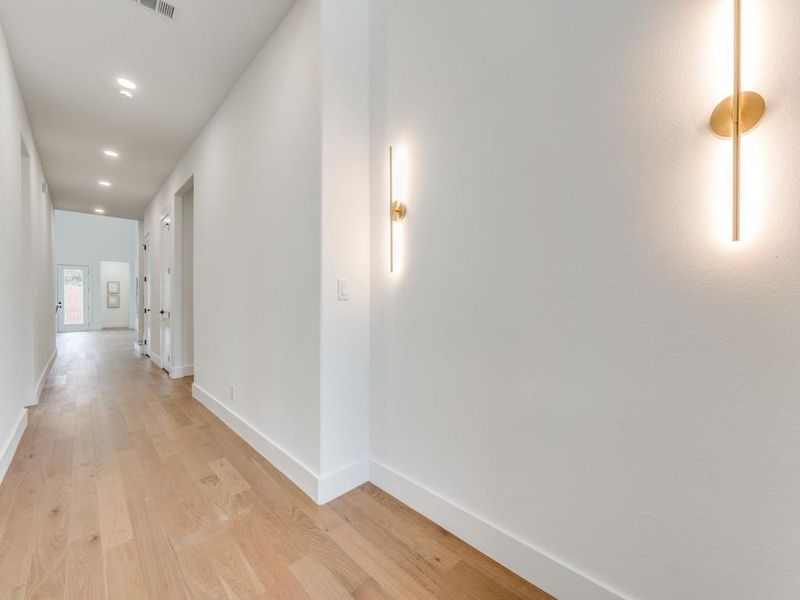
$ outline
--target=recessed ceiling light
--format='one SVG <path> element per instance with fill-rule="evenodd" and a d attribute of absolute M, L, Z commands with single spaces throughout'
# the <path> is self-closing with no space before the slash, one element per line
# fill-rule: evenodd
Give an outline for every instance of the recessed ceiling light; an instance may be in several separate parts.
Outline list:
<path fill-rule="evenodd" d="M 133 90 L 137 88 L 137 85 L 132 81 L 128 79 L 124 78 L 118 78 L 117 83 L 122 87 L 129 90 Z"/>
<path fill-rule="evenodd" d="M 104 214 L 105 212 L 105 210 L 101 208 L 95 208 L 94 211 L 95 213 L 100 214 Z"/>
<path fill-rule="evenodd" d="M 109 149 L 105 149 L 106 150 L 103 150 L 104 155 L 105 155 L 112 158 L 118 158 L 120 154 L 116 151 Z"/>
<path fill-rule="evenodd" d="M 111 183 L 109 181 L 105 180 L 98 180 L 98 184 L 101 186 L 106 187 L 110 187 L 111 185 Z"/>
<path fill-rule="evenodd" d="M 128 98 L 132 98 L 133 96 L 132 92 L 126 89 L 122 89 L 119 93 L 124 96 Z"/>

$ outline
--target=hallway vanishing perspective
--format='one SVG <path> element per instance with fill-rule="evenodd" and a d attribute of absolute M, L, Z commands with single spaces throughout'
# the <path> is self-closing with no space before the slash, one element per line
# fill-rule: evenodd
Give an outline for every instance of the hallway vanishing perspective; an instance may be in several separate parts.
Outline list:
<path fill-rule="evenodd" d="M 0 600 L 799 600 L 800 594 L 800 170 L 798 166 L 800 0 L 0 0 L 0 486 Z"/>
<path fill-rule="evenodd" d="M 0 491 L 0 598 L 125 599 L 341 599 L 547 599 L 547 595 L 368 483 L 325 506 L 318 506 L 191 396 L 189 379 L 173 380 L 134 350 L 134 331 L 63 333 L 58 337 L 58 357 L 50 375 L 40 405 L 31 409 L 30 423 Z"/>

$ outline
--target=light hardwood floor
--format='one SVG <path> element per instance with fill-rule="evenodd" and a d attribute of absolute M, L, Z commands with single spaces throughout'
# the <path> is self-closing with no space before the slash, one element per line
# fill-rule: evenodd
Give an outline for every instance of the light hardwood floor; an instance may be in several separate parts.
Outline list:
<path fill-rule="evenodd" d="M 59 353 L 40 405 L 30 411 L 30 423 L 5 480 L 0 487 L 0 598 L 107 599 L 331 599 L 540 599 L 551 598 L 369 483 L 324 507 L 317 506 L 190 395 L 190 379 L 172 381 L 149 361 L 134 352 L 132 332 L 110 331 L 59 335 Z"/>

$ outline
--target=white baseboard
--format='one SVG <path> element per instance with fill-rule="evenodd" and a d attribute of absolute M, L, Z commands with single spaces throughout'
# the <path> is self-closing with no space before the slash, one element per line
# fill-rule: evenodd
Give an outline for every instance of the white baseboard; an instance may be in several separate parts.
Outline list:
<path fill-rule="evenodd" d="M 370 480 L 374 484 L 511 570 L 561 600 L 629 600 L 624 596 L 540 549 L 461 507 L 456 503 L 413 481 L 373 459 L 370 463 Z"/>
<path fill-rule="evenodd" d="M 159 368 L 163 368 L 161 358 L 158 354 L 152 353 L 150 356 L 151 361 Z"/>
<path fill-rule="evenodd" d="M 192 387 L 192 396 L 200 402 L 242 438 L 260 454 L 285 475 L 310 497 L 318 503 L 319 476 L 288 452 L 272 441 L 265 435 L 211 395 L 195 383 Z"/>
<path fill-rule="evenodd" d="M 0 482 L 2 482 L 12 461 L 20 441 L 28 424 L 28 413 L 27 409 L 23 409 L 22 413 L 19 418 L 11 436 L 4 446 L 0 455 Z"/>
<path fill-rule="evenodd" d="M 369 481 L 427 517 L 487 555 L 561 600 L 631 600 L 625 596 L 532 544 L 521 539 L 375 460 L 358 461 L 325 476 L 321 477 L 197 384 L 192 384 L 192 395 L 271 463 L 283 473 L 318 504 L 326 503 Z"/>
<path fill-rule="evenodd" d="M 367 482 L 369 478 L 370 465 L 369 460 L 365 459 L 350 464 L 334 472 L 319 478 L 318 483 L 317 497 L 316 500 L 318 504 L 325 504 Z"/>
<path fill-rule="evenodd" d="M 34 390 L 28 391 L 26 394 L 25 402 L 26 406 L 34 406 L 38 404 L 46 381 L 47 376 L 57 356 L 57 350 L 55 347 L 51 355 L 39 376 Z"/>
<path fill-rule="evenodd" d="M 194 375 L 193 364 L 188 366 L 178 367 L 173 367 L 170 373 L 171 378 L 177 379 Z"/>

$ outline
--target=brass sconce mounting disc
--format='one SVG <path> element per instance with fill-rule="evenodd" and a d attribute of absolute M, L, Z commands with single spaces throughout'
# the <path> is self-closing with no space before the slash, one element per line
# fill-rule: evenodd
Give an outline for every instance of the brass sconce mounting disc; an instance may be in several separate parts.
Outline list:
<path fill-rule="evenodd" d="M 741 119 L 740 123 L 741 133 L 745 133 L 754 128 L 764 115 L 766 106 L 765 99 L 756 92 L 748 91 L 742 93 L 741 102 Z M 712 114 L 710 121 L 711 128 L 716 135 L 725 138 L 730 138 L 733 134 L 733 96 L 729 96 L 717 105 Z"/>
<path fill-rule="evenodd" d="M 404 219 L 406 215 L 406 207 L 404 203 L 398 201 L 394 201 L 391 208 L 392 216 L 392 221 L 400 221 Z"/>

